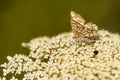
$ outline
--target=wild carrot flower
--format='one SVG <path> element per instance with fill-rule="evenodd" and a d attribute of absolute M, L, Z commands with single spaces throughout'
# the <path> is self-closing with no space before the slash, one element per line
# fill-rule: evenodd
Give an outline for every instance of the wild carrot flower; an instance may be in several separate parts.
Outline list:
<path fill-rule="evenodd" d="M 104 80 L 108 79 L 111 80 L 116 80 L 120 79 L 120 35 L 108 32 L 109 31 L 104 30 L 100 30 L 98 31 L 99 37 L 99 39 L 92 43 L 91 44 L 81 43 L 76 42 L 74 38 L 73 37 L 73 33 L 71 32 L 60 34 L 51 38 L 47 37 L 39 37 L 32 40 L 28 43 L 23 43 L 22 45 L 25 47 L 29 48 L 30 51 L 28 55 L 25 55 L 17 54 L 14 56 L 13 57 L 9 56 L 6 58 L 9 60 L 0 66 L 3 67 L 3 77 L 1 77 L 1 80 L 8 80 L 7 77 L 8 75 L 12 76 L 10 80 L 16 80 L 20 79 L 25 80 L 84 80 L 82 79 L 90 80 L 94 79 L 95 80 L 99 80 L 97 79 Z M 22 75 L 22 78 L 18 76 Z"/>

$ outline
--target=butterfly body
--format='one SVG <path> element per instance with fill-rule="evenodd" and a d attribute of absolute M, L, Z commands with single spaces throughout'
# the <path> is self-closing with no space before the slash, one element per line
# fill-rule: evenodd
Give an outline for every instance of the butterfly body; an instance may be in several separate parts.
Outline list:
<path fill-rule="evenodd" d="M 72 11 L 71 12 L 71 22 L 72 30 L 74 34 L 74 38 L 75 38 L 80 41 L 84 42 L 88 42 L 88 43 L 90 42 L 94 42 L 97 36 L 98 36 L 97 32 L 98 34 L 98 28 L 94 23 L 90 22 L 85 24 L 85 21 L 82 17 L 82 16 Z"/>

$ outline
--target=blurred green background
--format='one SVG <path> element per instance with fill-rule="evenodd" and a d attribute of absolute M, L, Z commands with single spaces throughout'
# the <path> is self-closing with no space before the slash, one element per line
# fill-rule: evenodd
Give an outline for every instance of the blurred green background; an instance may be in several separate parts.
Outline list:
<path fill-rule="evenodd" d="M 56 35 L 59 33 L 70 31 L 71 31 L 70 20 L 70 12 L 71 10 L 76 11 L 76 12 L 81 14 L 86 20 L 87 21 L 91 21 L 95 23 L 99 26 L 100 29 L 106 29 L 110 31 L 111 32 L 116 32 L 120 33 L 120 1 L 118 0 L 0 0 L 0 64 L 6 61 L 7 60 L 6 57 L 7 55 L 11 55 L 11 56 L 17 53 L 20 54 L 28 54 L 28 49 L 25 49 L 21 47 L 21 43 L 23 42 L 27 42 L 32 39 L 39 36 L 45 36 L 43 35 L 51 36 Z"/>

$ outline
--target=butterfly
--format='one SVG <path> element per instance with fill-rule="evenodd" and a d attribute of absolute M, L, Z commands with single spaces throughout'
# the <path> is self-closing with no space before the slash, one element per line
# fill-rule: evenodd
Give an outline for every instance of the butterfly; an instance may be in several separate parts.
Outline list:
<path fill-rule="evenodd" d="M 74 38 L 78 40 L 79 41 L 90 43 L 95 41 L 98 37 L 98 26 L 92 22 L 89 22 L 85 24 L 85 21 L 81 15 L 73 11 L 71 11 L 71 19 L 70 24 L 71 22 L 72 31 L 74 34 Z"/>

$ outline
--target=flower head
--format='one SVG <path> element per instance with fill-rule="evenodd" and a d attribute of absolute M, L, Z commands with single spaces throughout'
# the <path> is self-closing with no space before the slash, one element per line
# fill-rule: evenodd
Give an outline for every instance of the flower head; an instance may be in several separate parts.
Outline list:
<path fill-rule="evenodd" d="M 29 48 L 30 52 L 29 52 L 28 56 L 19 54 L 14 55 L 16 56 L 11 57 L 9 56 L 7 57 L 8 61 L 8 62 L 1 65 L 2 68 L 3 66 L 3 74 L 5 78 L 8 75 L 12 74 L 11 79 L 12 80 L 16 80 L 18 79 L 18 75 L 23 75 L 22 79 L 25 80 L 35 80 L 33 79 L 40 80 L 70 80 L 68 79 L 75 80 L 82 80 L 80 79 L 92 80 L 92 79 L 96 80 L 101 79 L 99 80 L 108 79 L 113 80 L 120 79 L 120 64 L 119 66 L 120 60 L 120 35 L 111 33 L 105 30 L 100 30 L 98 31 L 99 39 L 94 42 L 90 44 L 87 44 L 83 42 L 81 43 L 76 41 L 73 37 L 74 36 L 72 32 L 71 32 L 60 34 L 51 38 L 47 37 L 39 37 L 32 40 L 28 43 L 23 43 L 22 45 L 25 47 Z"/>

